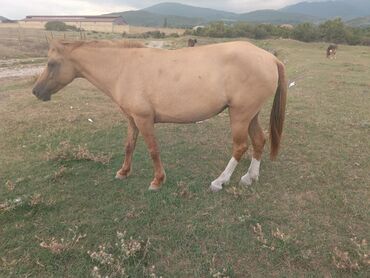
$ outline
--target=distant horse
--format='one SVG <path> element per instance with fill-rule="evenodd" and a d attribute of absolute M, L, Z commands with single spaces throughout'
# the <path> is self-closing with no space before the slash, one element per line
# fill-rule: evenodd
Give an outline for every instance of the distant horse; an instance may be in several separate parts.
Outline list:
<path fill-rule="evenodd" d="M 123 165 L 116 175 L 117 179 L 124 179 L 129 175 L 138 133 L 143 135 L 153 161 L 155 174 L 149 189 L 157 191 L 165 180 L 165 173 L 160 157 L 157 141 L 154 134 L 154 123 L 192 123 L 204 120 L 214 116 L 228 108 L 230 117 L 233 145 L 232 157 L 223 173 L 211 183 L 211 190 L 216 191 L 221 190 L 223 185 L 228 183 L 233 172 L 247 149 L 248 133 L 253 146 L 253 157 L 248 171 L 241 179 L 241 184 L 248 185 L 258 179 L 260 163 L 265 141 L 265 135 L 259 124 L 258 115 L 264 103 L 275 94 L 270 117 L 271 160 L 277 156 L 284 123 L 287 88 L 284 65 L 273 55 L 247 42 L 233 42 L 210 45 L 194 48 L 186 48 L 171 50 L 146 48 L 136 43 L 118 43 L 107 41 L 79 42 L 53 41 L 49 49 L 47 66 L 37 81 L 33 89 L 33 94 L 43 101 L 51 100 L 51 96 L 78 77 L 85 78 L 107 95 L 117 104 L 128 120 L 128 135 Z M 201 155 L 193 159 L 202 159 Z"/>
<path fill-rule="evenodd" d="M 188 47 L 194 47 L 197 42 L 197 39 L 191 39 L 191 37 L 188 41 Z"/>
<path fill-rule="evenodd" d="M 336 54 L 338 47 L 337 45 L 333 44 L 332 44 L 328 46 L 326 54 L 327 54 L 327 58 L 334 59 L 336 58 Z"/>

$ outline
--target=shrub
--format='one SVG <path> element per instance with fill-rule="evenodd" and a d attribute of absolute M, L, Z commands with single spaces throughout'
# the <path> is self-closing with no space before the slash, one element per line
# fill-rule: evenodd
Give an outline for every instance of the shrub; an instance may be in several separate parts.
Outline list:
<path fill-rule="evenodd" d="M 329 20 L 319 26 L 319 30 L 320 34 L 322 40 L 329 42 L 340 43 L 345 43 L 346 41 L 346 28 L 344 24 L 341 20 L 340 18 L 332 20 Z"/>
<path fill-rule="evenodd" d="M 305 23 L 297 25 L 293 30 L 293 32 L 292 36 L 294 39 L 306 42 L 310 42 L 318 40 L 319 36 L 319 34 L 316 26 L 311 23 Z"/>
<path fill-rule="evenodd" d="M 49 31 L 66 31 L 70 30 L 77 31 L 80 29 L 74 26 L 68 25 L 63 22 L 59 21 L 50 21 L 45 24 L 45 29 Z"/>

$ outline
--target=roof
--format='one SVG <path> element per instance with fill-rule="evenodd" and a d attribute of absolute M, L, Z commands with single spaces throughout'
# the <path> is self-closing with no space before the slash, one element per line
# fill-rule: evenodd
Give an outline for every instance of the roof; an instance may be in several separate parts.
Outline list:
<path fill-rule="evenodd" d="M 53 21 L 74 22 L 111 22 L 117 24 L 127 24 L 127 22 L 120 16 L 83 16 L 85 15 L 78 16 L 80 15 L 72 16 L 55 16 L 35 15 L 31 15 L 25 17 L 24 21 L 28 22 L 37 21 Z"/>

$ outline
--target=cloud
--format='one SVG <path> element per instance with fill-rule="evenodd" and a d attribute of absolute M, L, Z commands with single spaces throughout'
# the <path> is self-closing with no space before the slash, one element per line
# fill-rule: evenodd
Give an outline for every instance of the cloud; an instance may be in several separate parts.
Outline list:
<path fill-rule="evenodd" d="M 139 9 L 147 7 L 163 2 L 174 2 L 197 6 L 236 12 L 241 13 L 261 9 L 277 9 L 292 4 L 303 1 L 304 0 L 215 0 L 106 0 L 102 1 L 98 0 L 15 0 L 0 0 L 0 15 L 13 19 L 19 19 L 23 18 L 27 15 L 82 15 L 96 15 L 108 13 Z"/>
<path fill-rule="evenodd" d="M 13 19 L 21 19 L 28 15 L 97 15 L 114 12 L 118 12 L 135 9 L 136 7 L 121 3 L 124 1 L 102 1 L 80 0 L 31 0 L 33 1 L 25 0 L 15 0 L 11 1 L 7 0 L 0 0 L 0 15 Z"/>

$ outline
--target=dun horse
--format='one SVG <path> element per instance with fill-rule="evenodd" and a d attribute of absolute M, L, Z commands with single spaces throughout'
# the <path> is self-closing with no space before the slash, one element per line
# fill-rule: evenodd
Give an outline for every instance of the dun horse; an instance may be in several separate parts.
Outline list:
<path fill-rule="evenodd" d="M 265 136 L 258 120 L 258 115 L 264 103 L 271 97 L 275 95 L 270 117 L 271 160 L 275 158 L 278 152 L 285 114 L 287 87 L 284 66 L 278 59 L 271 54 L 247 42 L 233 42 L 210 45 L 196 48 L 187 48 L 176 50 L 169 50 L 145 48 L 135 43 L 102 41 L 98 42 L 75 42 L 53 41 L 49 49 L 47 66 L 37 81 L 33 89 L 33 94 L 43 101 L 51 100 L 51 96 L 78 77 L 85 78 L 113 100 L 128 119 L 128 134 L 123 165 L 116 175 L 117 179 L 125 179 L 130 173 L 132 159 L 137 137 L 140 131 L 145 141 L 154 165 L 154 178 L 150 185 L 149 190 L 158 190 L 166 178 L 154 132 L 154 123 L 192 123 L 213 117 L 225 109 L 229 109 L 233 143 L 232 157 L 223 173 L 211 183 L 211 191 L 221 190 L 223 185 L 228 183 L 235 168 L 247 149 L 248 133 L 253 146 L 253 157 L 248 171 L 241 179 L 240 184 L 249 185 L 258 178 L 261 158 L 265 142 Z"/>

